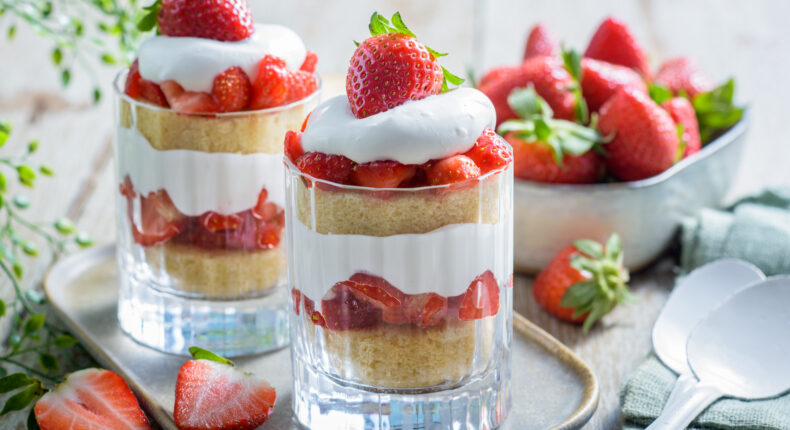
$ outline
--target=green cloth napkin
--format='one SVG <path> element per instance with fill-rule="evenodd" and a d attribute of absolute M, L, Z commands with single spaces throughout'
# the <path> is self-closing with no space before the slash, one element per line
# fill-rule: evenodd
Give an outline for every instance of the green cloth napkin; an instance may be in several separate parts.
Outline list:
<path fill-rule="evenodd" d="M 768 275 L 790 274 L 790 190 L 770 190 L 738 202 L 726 211 L 703 210 L 697 216 L 682 223 L 681 246 L 681 268 L 686 272 L 709 262 L 723 258 L 739 258 L 753 263 Z M 624 429 L 629 430 L 643 429 L 659 415 L 668 398 L 677 376 L 653 354 L 626 381 L 621 394 L 621 401 Z M 777 398 L 750 402 L 732 399 L 719 400 L 703 412 L 692 424 L 691 429 L 790 429 L 790 393 Z"/>

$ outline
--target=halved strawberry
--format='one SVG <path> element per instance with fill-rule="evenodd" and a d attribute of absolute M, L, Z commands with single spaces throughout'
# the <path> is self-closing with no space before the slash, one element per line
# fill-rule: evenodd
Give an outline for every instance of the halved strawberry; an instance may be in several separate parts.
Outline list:
<path fill-rule="evenodd" d="M 401 184 L 410 180 L 416 172 L 417 168 L 413 165 L 405 165 L 395 161 L 388 160 L 386 161 L 375 161 L 354 166 L 351 176 L 353 183 L 360 186 L 379 188 L 396 188 Z"/>
<path fill-rule="evenodd" d="M 259 63 L 257 76 L 252 85 L 252 97 L 249 105 L 250 109 L 262 109 L 282 105 L 288 95 L 287 79 L 288 71 L 285 61 L 278 57 L 270 55 L 265 55 Z"/>
<path fill-rule="evenodd" d="M 376 306 L 387 308 L 395 308 L 401 306 L 404 300 L 404 294 L 398 289 L 382 278 L 374 275 L 358 272 L 353 275 L 349 278 L 348 285 L 357 296 L 362 295 L 366 299 L 373 302 Z"/>
<path fill-rule="evenodd" d="M 300 67 L 300 70 L 306 72 L 311 73 L 311 74 L 315 72 L 316 65 L 318 61 L 318 57 L 316 53 L 307 49 L 305 59 Z"/>
<path fill-rule="evenodd" d="M 428 166 L 426 170 L 427 179 L 431 185 L 439 185 L 463 182 L 477 177 L 481 174 L 480 169 L 471 158 L 464 155 L 457 155 L 448 157 Z"/>
<path fill-rule="evenodd" d="M 328 154 L 317 152 L 308 152 L 299 157 L 296 162 L 297 167 L 304 173 L 318 179 L 321 179 L 340 184 L 348 184 L 355 164 L 353 161 L 342 155 Z"/>
<path fill-rule="evenodd" d="M 492 272 L 488 270 L 476 278 L 470 285 L 464 295 L 459 310 L 459 318 L 462 320 L 474 320 L 490 316 L 497 315 L 499 308 L 499 287 Z"/>
<path fill-rule="evenodd" d="M 350 330 L 367 328 L 378 324 L 381 319 L 381 310 L 370 301 L 357 298 L 349 281 L 336 283 L 327 293 L 321 301 L 321 312 L 327 328 L 333 330 Z"/>
<path fill-rule="evenodd" d="M 206 229 L 213 232 L 237 229 L 243 221 L 242 217 L 236 214 L 232 214 L 224 215 L 211 211 L 200 216 L 200 224 Z"/>
<path fill-rule="evenodd" d="M 218 105 L 219 112 L 235 112 L 243 110 L 249 104 L 252 88 L 248 76 L 240 67 L 234 66 L 222 72 L 214 78 L 212 89 L 212 94 Z"/>
<path fill-rule="evenodd" d="M 141 197 L 140 213 L 141 219 L 140 229 L 134 228 L 133 233 L 135 241 L 143 246 L 150 246 L 167 240 L 179 234 L 185 226 L 186 216 L 180 213 L 165 190 L 158 190 L 160 191 L 150 193 L 146 196 Z"/>
<path fill-rule="evenodd" d="M 301 144 L 301 133 L 294 131 L 290 130 L 286 132 L 284 144 L 284 152 L 290 161 L 295 164 L 297 159 L 303 155 L 304 151 Z M 305 119 L 305 125 L 307 120 Z M 304 130 L 304 125 L 302 129 Z"/>
<path fill-rule="evenodd" d="M 175 394 L 174 419 L 177 427 L 181 430 L 207 430 L 220 429 L 251 430 L 260 426 L 270 417 L 276 402 L 276 391 L 265 381 L 254 376 L 237 370 L 231 365 L 205 359 L 187 361 L 180 369 L 177 377 Z"/>
<path fill-rule="evenodd" d="M 65 381 L 39 399 L 34 407 L 34 413 L 39 426 L 43 430 L 82 429 L 151 429 L 150 424 L 129 387 L 120 376 L 108 370 L 90 368 L 74 372 L 67 376 Z"/>
<path fill-rule="evenodd" d="M 164 107 L 168 107 L 168 103 L 160 87 L 156 83 L 143 79 L 139 72 L 138 60 L 135 60 L 129 70 L 125 84 L 125 88 L 124 93 L 137 100 L 146 101 L 155 105 Z"/>
<path fill-rule="evenodd" d="M 214 113 L 219 112 L 219 105 L 209 93 L 185 91 L 181 85 L 174 81 L 163 81 L 160 86 L 171 108 L 177 112 L 186 113 Z"/>
<path fill-rule="evenodd" d="M 501 169 L 505 167 L 513 161 L 513 155 L 511 149 L 505 141 L 491 129 L 486 129 L 478 138 L 472 148 L 464 154 L 466 156 L 473 160 L 483 174 L 496 169 Z"/>

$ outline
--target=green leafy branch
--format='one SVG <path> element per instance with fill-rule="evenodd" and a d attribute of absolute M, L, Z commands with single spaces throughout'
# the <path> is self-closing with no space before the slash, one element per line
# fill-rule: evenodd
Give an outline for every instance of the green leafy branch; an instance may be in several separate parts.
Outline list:
<path fill-rule="evenodd" d="M 11 196 L 8 177 L 16 177 L 17 189 L 33 188 L 38 175 L 51 176 L 55 174 L 49 166 L 32 162 L 31 157 L 38 148 L 39 142 L 34 140 L 27 143 L 24 153 L 17 156 L 0 156 L 0 270 L 12 286 L 15 294 L 13 299 L 7 303 L 0 298 L 0 318 L 11 318 L 11 333 L 5 346 L 0 354 L 0 394 L 23 389 L 8 398 L 0 412 L 0 416 L 27 407 L 46 391 L 47 387 L 62 380 L 66 370 L 60 360 L 66 360 L 70 369 L 79 367 L 69 349 L 82 347 L 74 337 L 52 322 L 47 320 L 44 295 L 34 289 L 23 289 L 22 284 L 24 273 L 22 258 L 35 258 L 40 255 L 36 242 L 45 242 L 53 261 L 73 248 L 90 246 L 93 240 L 85 233 L 76 231 L 74 224 L 67 218 L 59 218 L 51 222 L 42 223 L 31 221 L 25 212 L 31 205 L 29 198 L 21 192 Z M 11 134 L 11 124 L 0 121 L 0 147 L 4 146 Z M 8 367 L 19 368 L 26 373 L 8 373 Z M 31 365 L 30 355 L 36 358 L 35 364 Z"/>
<path fill-rule="evenodd" d="M 64 87 L 69 85 L 74 67 L 80 67 L 96 80 L 95 70 L 87 59 L 91 57 L 98 59 L 101 63 L 111 65 L 130 62 L 143 33 L 137 27 L 137 22 L 143 14 L 143 10 L 136 6 L 137 0 L 0 0 L 0 25 L 6 24 L 5 31 L 8 40 L 14 40 L 19 23 L 27 25 L 37 34 L 55 42 L 50 54 L 53 65 L 59 70 L 61 82 Z M 93 100 L 97 102 L 103 97 L 98 84 L 93 90 Z M 86 24 L 86 19 L 90 19 L 90 24 Z M 112 39 L 117 43 L 109 43 Z"/>

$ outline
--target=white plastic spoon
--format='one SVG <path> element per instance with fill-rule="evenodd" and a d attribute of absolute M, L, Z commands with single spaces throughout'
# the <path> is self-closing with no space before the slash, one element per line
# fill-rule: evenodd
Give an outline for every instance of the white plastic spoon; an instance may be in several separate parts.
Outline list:
<path fill-rule="evenodd" d="M 764 274 L 755 266 L 742 260 L 734 259 L 722 259 L 697 268 L 677 283 L 662 310 L 654 326 L 652 333 L 653 348 L 661 361 L 679 375 L 675 388 L 666 403 L 665 408 L 672 404 L 677 394 L 694 385 L 696 381 L 687 363 L 686 343 L 691 332 L 701 320 L 733 294 L 747 285 L 765 279 Z"/>
<path fill-rule="evenodd" d="M 647 430 L 671 430 L 684 429 L 705 409 L 716 400 L 722 397 L 733 397 L 750 400 L 774 397 L 790 390 L 790 314 L 787 307 L 790 302 L 790 277 L 774 277 L 757 283 L 737 293 L 703 320 L 690 334 L 687 344 L 688 363 L 699 382 L 679 393 L 671 406 L 666 407 L 654 423 Z"/>

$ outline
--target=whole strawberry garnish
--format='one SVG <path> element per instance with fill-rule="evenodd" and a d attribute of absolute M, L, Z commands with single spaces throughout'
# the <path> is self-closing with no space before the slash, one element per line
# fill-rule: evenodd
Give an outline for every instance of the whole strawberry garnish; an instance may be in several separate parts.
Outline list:
<path fill-rule="evenodd" d="M 610 312 L 616 305 L 630 300 L 631 296 L 626 284 L 629 279 L 628 271 L 622 266 L 623 255 L 619 237 L 614 233 L 607 242 L 605 247 L 596 242 L 588 240 L 579 240 L 559 252 L 538 275 L 533 284 L 533 296 L 538 304 L 551 314 L 567 321 L 579 323 L 584 322 L 583 331 L 586 333 L 598 319 Z"/>
<path fill-rule="evenodd" d="M 82 429 L 136 429 L 143 430 L 151 428 L 148 420 L 139 405 L 137 400 L 127 384 L 120 376 L 109 370 L 90 368 L 74 372 L 67 376 L 65 381 L 39 399 L 33 409 L 38 426 L 43 430 Z M 45 391 L 42 386 L 41 391 Z"/>
<path fill-rule="evenodd" d="M 214 78 L 212 90 L 212 94 L 218 106 L 220 112 L 234 112 L 242 110 L 247 106 L 250 100 L 251 90 L 251 85 L 248 77 L 244 71 L 238 66 L 234 66 L 221 73 Z"/>
<path fill-rule="evenodd" d="M 680 148 L 683 152 L 678 154 L 679 158 L 684 158 L 697 152 L 701 149 L 701 142 L 696 114 L 692 105 L 687 98 L 679 97 L 674 97 L 661 105 L 670 115 L 675 123 L 679 128 L 680 144 Z"/>
<path fill-rule="evenodd" d="M 542 56 L 530 58 L 523 63 L 516 72 L 509 74 L 480 86 L 479 90 L 486 94 L 492 102 L 496 110 L 498 125 L 507 120 L 517 118 L 516 112 L 512 110 L 507 100 L 509 95 L 517 88 L 524 88 L 532 84 L 539 95 L 544 98 L 553 111 L 555 118 L 573 120 L 576 116 L 577 99 L 573 90 L 575 84 L 574 79 L 566 69 L 562 59 L 557 57 Z"/>
<path fill-rule="evenodd" d="M 236 370 L 232 362 L 213 353 L 196 347 L 191 347 L 190 352 L 194 359 L 186 362 L 180 369 L 177 378 L 175 392 L 174 419 L 177 427 L 181 430 L 211 430 L 216 429 L 251 430 L 259 427 L 271 416 L 276 402 L 276 392 L 267 382 L 250 374 Z"/>
<path fill-rule="evenodd" d="M 505 141 L 491 129 L 485 129 L 476 141 L 472 148 L 465 153 L 466 156 L 473 160 L 480 170 L 482 175 L 490 171 L 498 169 L 502 169 L 509 165 L 513 160 L 513 155 L 511 150 Z"/>
<path fill-rule="evenodd" d="M 417 169 L 415 165 L 405 165 L 396 161 L 388 160 L 376 161 L 355 165 L 352 174 L 352 182 L 356 185 L 367 187 L 380 188 L 397 188 L 400 184 L 410 181 L 415 174 Z"/>
<path fill-rule="evenodd" d="M 645 94 L 637 91 L 621 90 L 607 101 L 600 110 L 598 125 L 601 135 L 614 137 L 606 146 L 608 155 L 605 159 L 607 168 L 615 177 L 626 181 L 639 180 L 659 174 L 673 165 L 677 157 L 679 143 L 677 129 L 670 115 Z"/>
<path fill-rule="evenodd" d="M 300 171 L 317 179 L 320 179 L 340 184 L 348 184 L 354 167 L 356 163 L 344 156 L 335 154 L 328 154 L 317 152 L 309 152 L 304 154 L 297 159 L 296 164 Z"/>
<path fill-rule="evenodd" d="M 446 81 L 458 85 L 464 81 L 451 74 L 438 64 L 437 58 L 445 55 L 432 50 L 419 42 L 414 34 L 404 24 L 399 13 L 393 14 L 391 22 L 377 13 L 373 13 L 369 27 L 372 36 L 358 45 L 351 59 L 346 81 L 346 89 L 352 113 L 358 118 L 364 118 L 400 105 L 409 100 L 416 100 L 437 94 L 447 87 Z"/>
<path fill-rule="evenodd" d="M 241 41 L 254 33 L 254 24 L 247 0 L 157 0 L 154 4 L 146 8 L 149 13 L 140 21 L 139 28 L 143 30 L 151 30 L 157 22 L 161 34 L 176 37 L 194 37 L 212 39 L 220 41 Z"/>
<path fill-rule="evenodd" d="M 645 93 L 647 93 L 647 88 L 641 76 L 632 69 L 626 67 L 589 58 L 584 58 L 581 63 L 582 67 L 582 76 L 581 81 L 582 93 L 590 110 L 596 113 L 604 103 L 619 90 L 624 88 Z"/>
<path fill-rule="evenodd" d="M 651 81 L 651 73 L 647 56 L 625 23 L 613 17 L 609 17 L 600 25 L 592 37 L 583 56 L 631 68 L 637 71 L 647 80 Z"/>
<path fill-rule="evenodd" d="M 434 163 L 429 163 L 426 169 L 426 173 L 427 179 L 430 185 L 439 185 L 465 182 L 481 175 L 480 169 L 471 158 L 464 155 L 455 155 L 440 160 Z"/>
<path fill-rule="evenodd" d="M 715 87 L 712 81 L 689 57 L 677 57 L 666 60 L 661 66 L 656 76 L 655 82 L 666 87 L 676 95 L 685 95 L 692 100 L 698 94 L 712 90 Z"/>
<path fill-rule="evenodd" d="M 499 131 L 513 147 L 514 175 L 519 178 L 542 182 L 565 183 L 595 183 L 601 178 L 603 164 L 594 148 L 605 142 L 604 138 L 593 129 L 570 121 L 554 119 L 548 103 L 536 94 L 534 88 L 530 87 L 512 92 L 508 100 L 509 105 L 522 119 L 507 121 L 500 125 Z"/>
<path fill-rule="evenodd" d="M 542 23 L 538 23 L 531 29 L 526 42 L 524 54 L 524 60 L 538 56 L 552 56 L 559 51 L 559 45 L 555 39 L 553 38 L 548 30 Z"/>

